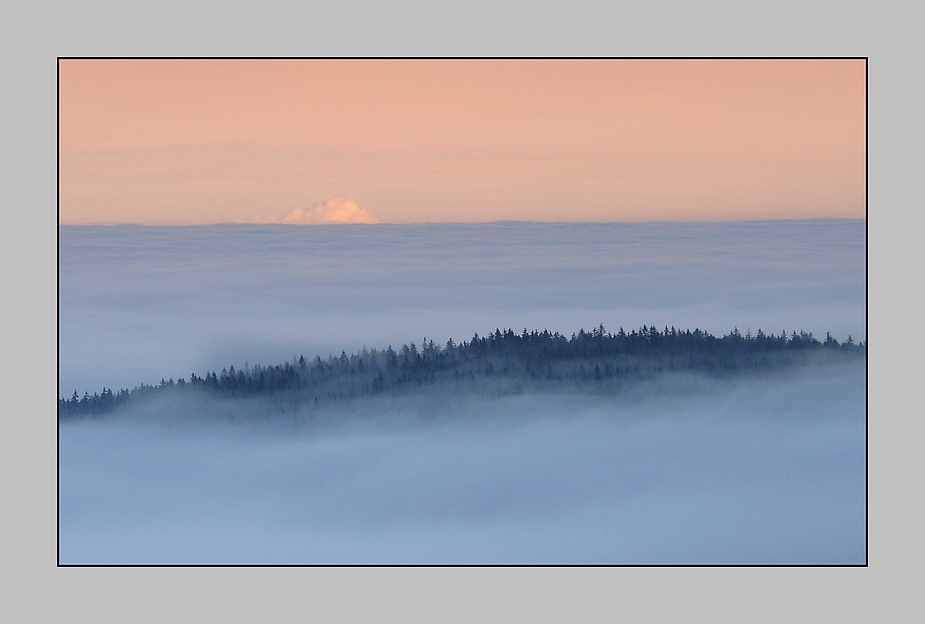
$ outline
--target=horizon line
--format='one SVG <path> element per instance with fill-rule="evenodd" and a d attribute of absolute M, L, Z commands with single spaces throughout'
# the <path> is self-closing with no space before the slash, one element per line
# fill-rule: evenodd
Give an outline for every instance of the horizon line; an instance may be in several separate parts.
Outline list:
<path fill-rule="evenodd" d="M 860 217 L 802 217 L 780 218 L 724 219 L 672 219 L 587 221 L 579 220 L 535 220 L 503 219 L 488 221 L 409 221 L 366 223 L 258 223 L 243 221 L 224 221 L 197 223 L 157 222 L 84 222 L 70 223 L 58 221 L 58 226 L 75 227 L 109 227 L 128 226 L 151 227 L 196 227 L 226 225 L 265 227 L 305 227 L 309 228 L 333 226 L 356 226 L 363 227 L 421 225 L 473 225 L 514 224 L 583 225 L 677 223 L 689 224 L 771 222 L 808 221 L 867 221 L 867 215 Z"/>

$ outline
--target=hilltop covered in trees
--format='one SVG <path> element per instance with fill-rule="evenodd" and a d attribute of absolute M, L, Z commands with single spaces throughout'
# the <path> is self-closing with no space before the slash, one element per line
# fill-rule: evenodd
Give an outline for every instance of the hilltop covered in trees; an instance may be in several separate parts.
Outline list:
<path fill-rule="evenodd" d="M 802 364 L 819 353 L 846 357 L 866 357 L 866 343 L 855 343 L 851 337 L 841 344 L 828 333 L 822 342 L 809 333 L 741 334 L 737 329 L 720 338 L 698 329 L 682 331 L 666 327 L 661 332 L 653 326 L 627 332 L 608 333 L 602 325 L 590 332 L 582 330 L 568 338 L 557 332 L 499 330 L 481 338 L 477 333 L 467 342 L 456 343 L 451 339 L 441 346 L 425 338 L 420 347 L 413 343 L 383 350 L 363 350 L 359 353 L 306 360 L 304 356 L 284 365 L 232 367 L 175 381 L 162 379 L 158 385 L 143 385 L 114 392 L 106 387 L 101 392 L 59 400 L 59 417 L 106 413 L 148 396 L 179 391 L 202 391 L 221 398 L 274 397 L 296 406 L 385 393 L 402 393 L 425 385 L 448 384 L 463 388 L 490 388 L 511 391 L 568 387 L 612 389 L 665 372 L 688 372 L 716 376 L 734 376 Z"/>

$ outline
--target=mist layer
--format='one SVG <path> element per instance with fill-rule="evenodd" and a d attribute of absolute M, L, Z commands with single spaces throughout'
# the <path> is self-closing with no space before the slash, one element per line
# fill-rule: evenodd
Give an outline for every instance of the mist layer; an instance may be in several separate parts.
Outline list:
<path fill-rule="evenodd" d="M 59 238 L 59 395 L 123 387 L 250 363 L 276 364 L 296 357 L 359 352 L 364 346 L 381 348 L 429 338 L 443 344 L 449 337 L 459 341 L 507 327 L 569 332 L 602 324 L 614 331 L 647 325 L 698 328 L 722 336 L 737 326 L 741 330 L 831 332 L 839 340 L 866 340 L 865 222 L 833 220 L 729 223 L 570 224 L 504 223 L 470 225 L 228 226 L 174 227 L 61 227 Z"/>
<path fill-rule="evenodd" d="M 769 379 L 717 381 L 695 376 L 666 375 L 618 396 L 557 393 L 498 397 L 425 395 L 359 400 L 310 415 L 269 415 L 243 402 L 150 403 L 118 419 L 86 420 L 60 426 L 60 563 L 709 563 L 862 563 L 866 562 L 865 364 L 856 362 Z"/>

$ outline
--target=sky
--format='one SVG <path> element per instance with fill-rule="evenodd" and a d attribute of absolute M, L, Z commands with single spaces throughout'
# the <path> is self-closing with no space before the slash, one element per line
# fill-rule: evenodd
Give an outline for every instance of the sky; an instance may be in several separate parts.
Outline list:
<path fill-rule="evenodd" d="M 866 217 L 866 65 L 861 60 L 64 60 L 59 61 L 59 220 L 61 224 L 358 223 L 481 222 L 502 220 L 581 221 L 725 220 Z"/>

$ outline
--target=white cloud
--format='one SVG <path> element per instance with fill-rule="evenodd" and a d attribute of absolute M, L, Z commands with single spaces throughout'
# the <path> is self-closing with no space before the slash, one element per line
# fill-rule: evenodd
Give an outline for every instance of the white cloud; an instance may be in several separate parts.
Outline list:
<path fill-rule="evenodd" d="M 325 202 L 316 204 L 310 209 L 295 208 L 288 215 L 281 217 L 258 218 L 253 222 L 262 223 L 315 224 L 375 224 L 381 221 L 364 209 L 360 208 L 355 200 L 347 198 L 332 198 Z"/>

